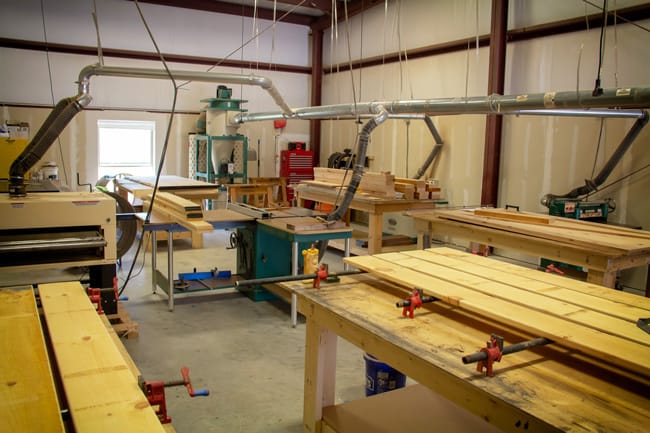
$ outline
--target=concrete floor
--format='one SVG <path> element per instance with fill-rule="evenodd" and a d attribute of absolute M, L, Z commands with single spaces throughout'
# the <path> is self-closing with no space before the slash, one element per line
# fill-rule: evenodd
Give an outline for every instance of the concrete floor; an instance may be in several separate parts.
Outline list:
<path fill-rule="evenodd" d="M 283 301 L 254 302 L 233 289 L 194 293 L 178 296 L 174 312 L 168 312 L 166 295 L 159 290 L 155 295 L 151 289 L 151 256 L 147 251 L 145 266 L 141 267 L 142 251 L 136 263 L 134 274 L 138 273 L 128 284 L 124 294 L 130 296 L 125 305 L 133 320 L 139 324 L 139 338 L 122 340 L 146 380 L 168 380 L 180 378 L 180 366 L 189 366 L 194 389 L 208 388 L 211 396 L 190 398 L 184 388 L 171 388 L 166 391 L 169 414 L 178 433 L 301 432 L 304 360 L 305 325 L 301 315 L 297 327 L 290 327 L 289 304 Z M 204 249 L 190 249 L 190 240 L 177 240 L 174 244 L 174 272 L 207 271 L 216 267 L 221 270 L 236 270 L 236 252 L 226 249 L 229 233 L 221 230 L 204 235 Z M 365 367 L 362 350 L 339 338 L 337 353 L 336 402 L 342 402 L 365 397 Z M 341 253 L 329 250 L 324 259 L 334 271 L 342 269 Z M 121 280 L 125 278 L 132 261 L 133 248 L 124 258 L 118 274 Z M 158 264 L 166 269 L 166 242 L 158 246 Z"/>

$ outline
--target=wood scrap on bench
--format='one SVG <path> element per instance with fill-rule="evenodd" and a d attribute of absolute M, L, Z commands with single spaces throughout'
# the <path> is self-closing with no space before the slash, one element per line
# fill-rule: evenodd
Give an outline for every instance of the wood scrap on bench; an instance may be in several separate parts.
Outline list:
<path fill-rule="evenodd" d="M 346 226 L 345 222 L 341 221 L 330 222 L 322 221 L 318 219 L 310 217 L 304 217 L 300 218 L 292 218 L 291 223 L 287 223 L 286 225 L 288 229 L 296 231 L 321 231 L 331 229 L 336 229 L 345 228 Z"/>
<path fill-rule="evenodd" d="M 169 193 L 158 192 L 156 195 L 153 211 L 157 212 L 170 218 L 175 222 L 193 232 L 200 233 L 211 231 L 213 230 L 212 225 L 203 220 L 203 212 L 199 206 L 188 200 Z M 147 208 L 150 202 L 146 202 Z"/>
<path fill-rule="evenodd" d="M 359 187 L 362 192 L 383 197 L 395 198 L 395 175 L 388 173 L 364 172 Z M 318 167 L 314 167 L 314 182 L 309 184 L 317 184 L 317 182 L 322 182 L 329 184 L 333 187 L 348 186 L 352 176 L 352 172 L 340 169 Z"/>

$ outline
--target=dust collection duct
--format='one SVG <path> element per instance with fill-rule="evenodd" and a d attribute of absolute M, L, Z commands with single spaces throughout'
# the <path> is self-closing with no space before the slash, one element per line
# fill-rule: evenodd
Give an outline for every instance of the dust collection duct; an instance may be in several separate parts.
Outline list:
<path fill-rule="evenodd" d="M 168 71 L 161 69 L 118 67 L 88 65 L 79 72 L 78 86 L 79 92 L 77 96 L 60 101 L 22 153 L 11 166 L 9 192 L 11 196 L 25 196 L 24 175 L 44 154 L 74 116 L 90 102 L 89 81 L 92 76 L 106 76 L 159 79 L 169 79 L 170 75 L 177 80 L 183 80 L 259 86 L 267 91 L 282 111 L 262 113 L 240 113 L 234 116 L 234 121 L 238 123 L 288 118 L 307 119 L 335 119 L 373 117 L 364 127 L 360 140 L 360 148 L 367 148 L 367 140 L 372 130 L 391 115 L 408 114 L 446 115 L 455 114 L 527 114 L 528 110 L 548 111 L 548 115 L 581 115 L 593 115 L 604 117 L 604 113 L 587 114 L 591 108 L 614 110 L 612 114 L 621 113 L 620 118 L 626 115 L 618 109 L 643 108 L 650 107 L 650 87 L 635 87 L 620 89 L 604 89 L 601 95 L 593 96 L 591 91 L 572 91 L 514 95 L 492 95 L 484 97 L 380 101 L 290 109 L 269 78 L 253 75 L 244 75 L 188 71 Z M 344 214 L 347 206 L 340 206 L 327 218 L 331 221 Z M 363 168 L 355 169 L 359 182 Z M 344 198 L 344 204 L 352 199 Z"/>

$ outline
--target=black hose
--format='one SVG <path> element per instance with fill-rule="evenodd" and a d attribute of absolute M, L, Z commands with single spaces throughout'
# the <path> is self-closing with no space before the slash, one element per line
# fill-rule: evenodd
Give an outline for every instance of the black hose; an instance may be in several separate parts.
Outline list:
<path fill-rule="evenodd" d="M 9 176 L 10 178 L 9 191 L 10 196 L 15 197 L 26 196 L 26 189 L 24 178 L 25 173 L 38 162 L 67 125 L 82 108 L 76 97 L 69 97 L 59 101 L 29 144 L 12 164 L 10 170 Z"/>
<path fill-rule="evenodd" d="M 352 176 L 341 204 L 331 213 L 326 216 L 326 221 L 338 221 L 344 216 L 360 184 L 363 174 L 366 155 L 370 135 L 373 130 L 387 118 L 387 112 L 381 107 L 381 113 L 374 118 L 370 119 L 363 128 L 360 134 L 358 150 Z"/>

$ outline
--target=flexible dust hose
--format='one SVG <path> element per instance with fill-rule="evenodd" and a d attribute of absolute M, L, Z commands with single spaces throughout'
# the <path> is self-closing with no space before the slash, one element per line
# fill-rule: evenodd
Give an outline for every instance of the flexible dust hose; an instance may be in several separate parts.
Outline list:
<path fill-rule="evenodd" d="M 413 178 L 414 179 L 419 179 L 423 176 L 430 166 L 440 151 L 443 144 L 443 140 L 437 130 L 430 117 L 425 115 L 423 119 L 434 139 L 435 145 L 423 164 L 417 172 Z"/>
<path fill-rule="evenodd" d="M 26 188 L 24 180 L 25 173 L 35 165 L 44 155 L 63 130 L 79 111 L 83 110 L 83 105 L 89 101 L 86 95 L 81 95 L 75 97 L 65 98 L 59 101 L 38 131 L 28 145 L 12 164 L 9 173 L 10 180 L 9 185 L 9 194 L 13 197 L 20 197 L 26 195 Z"/>
<path fill-rule="evenodd" d="M 643 111 L 642 116 L 638 118 L 609 159 L 600 171 L 594 178 L 585 180 L 585 185 L 578 187 L 563 195 L 559 195 L 547 194 L 542 198 L 541 203 L 545 206 L 549 207 L 554 200 L 560 198 L 576 198 L 590 193 L 597 190 L 600 185 L 602 185 L 628 150 L 641 131 L 649 121 L 649 115 L 647 111 Z"/>
<path fill-rule="evenodd" d="M 358 150 L 351 179 L 341 203 L 335 210 L 326 217 L 327 221 L 338 221 L 344 216 L 360 184 L 363 174 L 366 155 L 370 135 L 376 127 L 387 119 L 389 113 L 380 105 L 376 107 L 378 114 L 367 122 L 360 133 Z"/>

